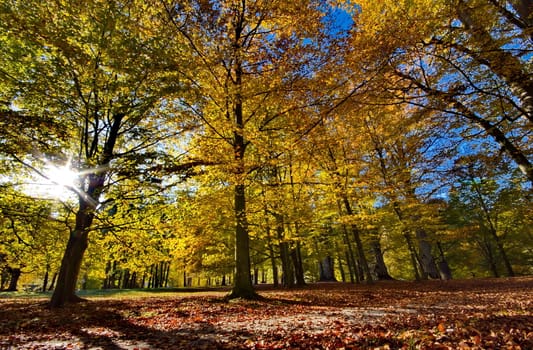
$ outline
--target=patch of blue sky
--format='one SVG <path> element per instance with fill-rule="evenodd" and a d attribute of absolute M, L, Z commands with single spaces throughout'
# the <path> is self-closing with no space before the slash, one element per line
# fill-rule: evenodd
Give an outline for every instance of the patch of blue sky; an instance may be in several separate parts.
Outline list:
<path fill-rule="evenodd" d="M 327 34 L 333 37 L 339 38 L 343 38 L 348 36 L 350 31 L 354 26 L 354 22 L 352 16 L 345 10 L 339 7 L 331 7 L 325 12 L 325 16 L 322 18 L 322 22 L 326 27 Z"/>

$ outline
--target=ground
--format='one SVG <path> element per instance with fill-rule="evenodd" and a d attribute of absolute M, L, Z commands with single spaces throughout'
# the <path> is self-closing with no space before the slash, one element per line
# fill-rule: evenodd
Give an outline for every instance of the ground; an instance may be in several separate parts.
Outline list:
<path fill-rule="evenodd" d="M 264 286 L 258 288 L 259 294 L 266 299 L 258 301 L 233 300 L 229 302 L 223 301 L 225 291 L 186 293 L 175 292 L 141 297 L 122 296 L 92 298 L 87 302 L 71 305 L 58 310 L 46 309 L 46 299 L 32 298 L 0 298 L 0 349 L 343 349 L 533 349 L 533 276 L 508 279 L 486 279 L 447 281 L 405 282 L 394 281 L 363 285 L 335 283 L 318 283 L 300 289 L 277 290 Z"/>

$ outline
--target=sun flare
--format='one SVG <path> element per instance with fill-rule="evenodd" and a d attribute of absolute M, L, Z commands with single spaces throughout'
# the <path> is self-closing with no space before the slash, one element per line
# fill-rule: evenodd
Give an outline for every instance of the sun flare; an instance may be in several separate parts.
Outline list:
<path fill-rule="evenodd" d="M 78 174 L 71 169 L 67 166 L 60 167 L 52 166 L 48 166 L 45 172 L 45 176 L 53 183 L 60 186 L 67 188 L 71 187 L 75 187 L 78 179 Z"/>

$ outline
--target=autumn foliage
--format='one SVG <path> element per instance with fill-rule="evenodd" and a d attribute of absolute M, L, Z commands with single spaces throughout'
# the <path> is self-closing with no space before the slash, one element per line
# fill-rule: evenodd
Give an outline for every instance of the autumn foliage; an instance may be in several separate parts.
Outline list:
<path fill-rule="evenodd" d="M 196 294 L 179 292 L 146 298 L 100 298 L 54 310 L 46 309 L 42 299 L 20 299 L 2 300 L 0 335 L 0 347 L 26 349 L 78 349 L 93 348 L 116 349 L 353 349 L 530 349 L 533 345 L 533 278 L 513 278 L 446 281 L 410 282 L 391 281 L 368 285 L 356 285 L 336 283 L 317 283 L 301 289 L 279 290 L 268 287 L 259 288 L 259 293 L 266 299 L 259 301 L 247 301 L 239 299 L 228 302 L 223 299 L 224 291 L 208 291 Z"/>

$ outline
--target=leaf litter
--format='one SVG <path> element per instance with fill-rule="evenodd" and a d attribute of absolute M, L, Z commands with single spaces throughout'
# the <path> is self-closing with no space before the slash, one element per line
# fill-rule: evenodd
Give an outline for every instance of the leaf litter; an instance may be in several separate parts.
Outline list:
<path fill-rule="evenodd" d="M 45 300 L 25 299 L 5 299 L 1 301 L 0 320 L 0 349 L 280 349 L 533 349 L 533 276 L 520 278 L 411 282 L 378 282 L 371 285 L 358 285 L 338 283 L 319 283 L 296 289 L 279 290 L 259 285 L 258 292 L 266 299 L 258 301 L 238 300 L 226 303 L 221 292 L 206 293 L 196 296 L 177 294 L 168 296 L 121 299 L 95 299 L 56 310 L 47 309 Z"/>

